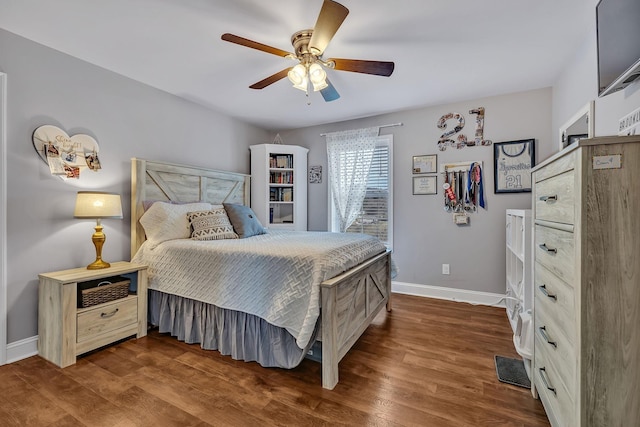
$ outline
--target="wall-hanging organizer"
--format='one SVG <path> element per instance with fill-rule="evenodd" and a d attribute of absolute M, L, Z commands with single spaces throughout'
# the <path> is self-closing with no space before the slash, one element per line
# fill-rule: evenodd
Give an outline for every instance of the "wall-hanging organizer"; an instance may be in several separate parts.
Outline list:
<path fill-rule="evenodd" d="M 64 130 L 52 125 L 44 125 L 37 128 L 34 132 L 32 138 L 33 144 L 36 151 L 40 157 L 48 166 L 52 175 L 67 178 L 78 179 L 82 170 L 88 169 L 95 172 L 102 168 L 98 157 L 99 147 L 97 141 L 91 136 L 84 134 L 77 134 L 70 137 Z"/>
<path fill-rule="evenodd" d="M 479 208 L 486 208 L 484 193 L 484 188 L 482 172 L 483 161 L 468 161 L 470 162 L 446 163 L 441 165 L 441 174 L 443 175 L 444 203 L 444 210 L 453 214 L 453 220 L 456 225 L 465 225 L 469 224 L 469 214 L 477 212 Z"/>

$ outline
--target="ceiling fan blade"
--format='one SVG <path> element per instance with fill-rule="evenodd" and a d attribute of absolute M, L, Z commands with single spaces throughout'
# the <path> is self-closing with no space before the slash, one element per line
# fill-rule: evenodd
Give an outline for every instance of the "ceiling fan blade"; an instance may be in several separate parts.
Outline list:
<path fill-rule="evenodd" d="M 228 33 L 226 33 L 221 36 L 222 40 L 237 44 L 272 54 L 283 57 L 290 55 L 294 55 L 292 53 L 270 46 L 257 42 L 235 35 Z"/>
<path fill-rule="evenodd" d="M 311 52 L 318 56 L 322 54 L 350 11 L 342 5 L 332 0 L 324 0 L 324 2 L 313 30 L 313 33 L 308 45 Z"/>
<path fill-rule="evenodd" d="M 287 76 L 288 72 L 290 71 L 292 67 L 289 67 L 274 74 L 250 86 L 251 89 L 262 89 L 282 79 Z"/>
<path fill-rule="evenodd" d="M 336 100 L 341 97 L 340 96 L 335 88 L 332 84 L 328 79 L 324 79 L 328 85 L 328 86 L 320 91 L 325 101 L 328 102 Z"/>
<path fill-rule="evenodd" d="M 339 59 L 333 58 L 326 61 L 335 63 L 334 69 L 344 71 L 356 72 L 360 73 L 377 75 L 382 76 L 390 76 L 393 72 L 395 67 L 394 62 L 382 61 L 357 60 L 351 59 Z"/>

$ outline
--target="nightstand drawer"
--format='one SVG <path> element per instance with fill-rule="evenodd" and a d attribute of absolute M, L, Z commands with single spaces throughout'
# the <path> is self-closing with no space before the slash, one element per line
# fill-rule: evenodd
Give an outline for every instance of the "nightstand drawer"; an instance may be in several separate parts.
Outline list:
<path fill-rule="evenodd" d="M 136 296 L 129 296 L 129 297 L 85 309 L 78 310 L 77 319 L 77 342 L 79 343 L 105 333 L 136 324 L 138 319 L 137 307 L 138 303 Z"/>

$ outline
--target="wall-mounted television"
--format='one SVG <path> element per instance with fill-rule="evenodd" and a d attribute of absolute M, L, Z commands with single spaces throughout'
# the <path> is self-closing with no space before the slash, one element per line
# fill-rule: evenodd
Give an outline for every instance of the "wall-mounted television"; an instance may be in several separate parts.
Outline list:
<path fill-rule="evenodd" d="M 624 88 L 640 77 L 640 0 L 600 0 L 596 7 L 597 33 L 598 92 L 599 98 Z"/>

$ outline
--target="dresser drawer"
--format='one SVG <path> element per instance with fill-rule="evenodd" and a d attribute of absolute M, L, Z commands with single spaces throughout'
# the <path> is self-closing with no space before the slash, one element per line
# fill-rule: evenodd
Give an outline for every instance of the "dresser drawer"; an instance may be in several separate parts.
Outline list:
<path fill-rule="evenodd" d="M 542 181 L 561 174 L 567 171 L 574 169 L 576 164 L 577 154 L 576 150 L 569 153 L 538 169 L 533 172 L 533 180 L 536 184 Z"/>
<path fill-rule="evenodd" d="M 574 342 L 576 320 L 575 303 L 575 294 L 573 288 L 567 284 L 543 266 L 536 262 L 534 267 L 535 271 L 534 293 L 536 309 L 540 309 L 547 313 L 551 321 L 559 325 L 563 325 L 563 329 L 571 330 L 571 333 L 567 332 L 567 336 L 573 344 Z"/>
<path fill-rule="evenodd" d="M 534 193 L 535 213 L 535 219 L 550 221 L 573 225 L 575 222 L 575 182 L 574 169 L 563 173 L 540 182 L 536 184 Z"/>
<path fill-rule="evenodd" d="M 544 266 L 557 276 L 572 286 L 573 286 L 575 274 L 575 249 L 574 234 L 569 232 L 539 225 L 535 225 L 534 247 L 534 254 L 535 260 Z"/>
<path fill-rule="evenodd" d="M 99 335 L 128 326 L 137 324 L 137 296 L 131 296 L 122 299 L 90 308 L 78 310 L 77 319 L 77 343 L 94 338 Z"/>
<path fill-rule="evenodd" d="M 533 377 L 536 388 L 548 414 L 550 420 L 555 420 L 557 426 L 567 427 L 575 425 L 575 406 L 573 397 L 564 386 L 562 382 L 559 378 L 558 371 L 551 361 L 547 359 L 545 354 L 536 350 Z"/>
<path fill-rule="evenodd" d="M 535 351 L 541 354 L 556 368 L 558 377 L 572 397 L 576 390 L 576 368 L 577 360 L 575 344 L 570 341 L 565 332 L 564 325 L 558 325 L 551 320 L 548 314 L 536 307 L 534 326 L 535 344 Z"/>

